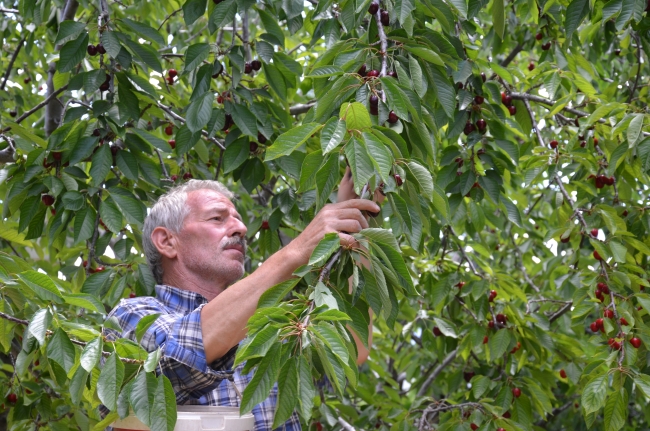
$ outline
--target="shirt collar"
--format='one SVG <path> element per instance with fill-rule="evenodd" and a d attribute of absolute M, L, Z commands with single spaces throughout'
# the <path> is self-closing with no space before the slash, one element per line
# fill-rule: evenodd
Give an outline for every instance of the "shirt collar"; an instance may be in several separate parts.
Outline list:
<path fill-rule="evenodd" d="M 177 312 L 186 312 L 193 311 L 201 305 L 208 303 L 208 301 L 205 297 L 198 293 L 181 289 L 167 285 L 155 285 L 156 297 L 168 307 Z"/>

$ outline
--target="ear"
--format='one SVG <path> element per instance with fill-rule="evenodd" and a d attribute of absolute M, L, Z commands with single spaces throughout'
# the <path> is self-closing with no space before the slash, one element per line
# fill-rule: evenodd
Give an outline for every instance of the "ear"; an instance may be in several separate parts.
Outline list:
<path fill-rule="evenodd" d="M 177 255 L 177 239 L 175 235 L 168 229 L 164 227 L 158 226 L 153 231 L 151 235 L 151 239 L 154 245 L 157 249 L 160 254 L 165 257 L 171 259 L 175 258 Z"/>

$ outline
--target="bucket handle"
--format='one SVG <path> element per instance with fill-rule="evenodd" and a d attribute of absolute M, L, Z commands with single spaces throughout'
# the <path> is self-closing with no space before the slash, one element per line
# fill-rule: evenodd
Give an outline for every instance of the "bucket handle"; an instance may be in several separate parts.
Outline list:
<path fill-rule="evenodd" d="M 241 393 L 237 387 L 234 381 L 234 377 L 232 374 L 228 376 L 228 380 L 232 385 L 237 395 L 239 402 L 238 408 L 239 407 L 241 403 L 242 398 L 242 394 Z"/>

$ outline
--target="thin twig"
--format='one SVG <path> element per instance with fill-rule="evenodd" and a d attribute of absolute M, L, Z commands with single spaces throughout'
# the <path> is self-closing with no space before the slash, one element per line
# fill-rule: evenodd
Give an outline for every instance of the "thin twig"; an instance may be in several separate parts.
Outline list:
<path fill-rule="evenodd" d="M 248 9 L 246 9 L 243 14 L 242 19 L 242 40 L 244 48 L 246 61 L 248 62 L 252 61 L 252 55 L 249 40 L 250 36 L 249 25 L 249 16 Z"/>
<path fill-rule="evenodd" d="M 417 397 L 423 397 L 426 393 L 428 389 L 445 367 L 449 365 L 453 361 L 457 355 L 459 350 L 459 346 L 456 349 L 449 353 L 437 367 L 433 371 L 425 381 L 420 388 L 417 393 Z"/>
<path fill-rule="evenodd" d="M 342 417 L 338 417 L 338 419 L 337 421 L 342 428 L 347 431 L 356 431 L 356 430 L 352 425 L 345 421 Z"/>
<path fill-rule="evenodd" d="M 22 36 L 24 37 L 19 41 L 17 46 L 11 58 L 6 71 L 4 75 L 2 84 L 0 84 L 0 90 L 4 90 L 14 63 L 26 39 L 26 36 Z"/>
<path fill-rule="evenodd" d="M 632 88 L 629 95 L 626 103 L 630 104 L 632 100 L 637 87 L 640 76 L 642 64 L 641 66 L 641 49 L 642 49 L 638 34 L 632 33 L 633 38 L 636 40 L 637 50 L 637 68 L 638 66 L 636 77 Z"/>
<path fill-rule="evenodd" d="M 511 52 L 500 64 L 500 66 L 505 67 L 507 67 L 514 59 L 519 52 L 523 49 L 523 45 L 522 44 L 518 44 Z"/>
<path fill-rule="evenodd" d="M 568 311 L 570 310 L 573 304 L 573 301 L 570 301 L 566 303 L 566 305 L 561 308 L 555 313 L 549 317 L 549 323 L 551 323 L 556 320 Z"/>
<path fill-rule="evenodd" d="M 571 206 L 572 210 L 574 208 L 575 204 L 574 200 L 570 196 L 566 190 L 562 182 L 560 177 L 555 173 L 553 179 L 560 189 L 564 197 Z M 588 230 L 588 226 L 580 210 L 575 210 L 575 214 L 578 218 L 583 226 L 586 232 Z"/>
<path fill-rule="evenodd" d="M 14 9 L 0 8 L 0 13 L 11 14 L 19 14 L 19 10 Z"/>
<path fill-rule="evenodd" d="M 160 150 L 156 148 L 155 150 L 157 154 L 162 170 L 165 179 L 171 181 L 165 165 L 161 155 Z"/>
<path fill-rule="evenodd" d="M 180 8 L 170 13 L 172 14 L 167 15 L 160 25 L 157 30 L 160 31 L 163 26 L 167 20 L 168 20 L 179 12 L 182 11 L 182 8 Z"/>
<path fill-rule="evenodd" d="M 93 232 L 88 249 L 88 255 L 87 264 L 85 269 L 87 277 L 90 273 L 91 265 L 95 255 L 96 247 L 96 243 L 99 236 L 100 211 L 100 207 L 102 203 L 101 196 L 102 198 L 102 189 L 100 188 L 98 192 L 98 202 L 96 210 L 96 218 L 94 224 L 94 228 Z"/>
<path fill-rule="evenodd" d="M 386 76 L 387 68 L 387 37 L 382 24 L 380 16 L 380 11 L 378 10 L 374 15 L 376 22 L 378 35 L 380 40 L 380 46 L 381 64 L 380 77 Z M 385 92 L 382 92 L 382 98 L 385 103 Z"/>

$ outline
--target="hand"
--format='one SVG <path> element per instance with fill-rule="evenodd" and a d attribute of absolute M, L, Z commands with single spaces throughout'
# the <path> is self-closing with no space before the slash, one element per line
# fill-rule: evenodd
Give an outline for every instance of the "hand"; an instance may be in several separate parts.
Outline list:
<path fill-rule="evenodd" d="M 359 197 L 354 190 L 354 185 L 351 171 L 349 166 L 348 166 L 339 186 L 337 197 L 337 202 L 343 202 L 352 199 L 358 199 Z M 380 205 L 384 201 L 385 197 L 379 190 L 379 188 L 375 190 L 374 195 L 372 200 Z"/>
<path fill-rule="evenodd" d="M 299 265 L 306 264 L 314 249 L 326 233 L 338 233 L 343 246 L 353 246 L 357 241 L 350 235 L 368 227 L 368 223 L 362 212 L 378 212 L 381 208 L 375 203 L 366 199 L 349 199 L 345 201 L 327 205 L 322 209 L 300 235 L 288 245 L 297 260 Z"/>

